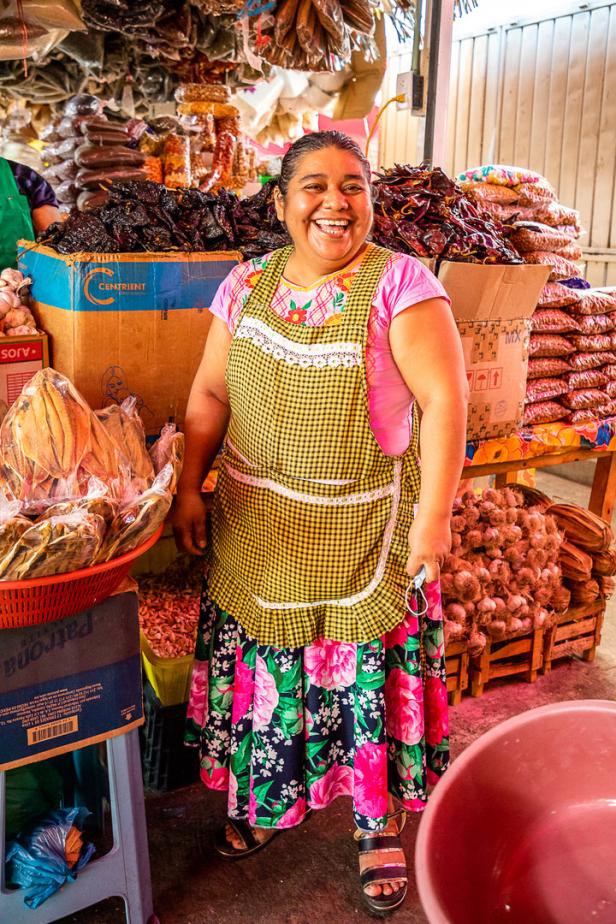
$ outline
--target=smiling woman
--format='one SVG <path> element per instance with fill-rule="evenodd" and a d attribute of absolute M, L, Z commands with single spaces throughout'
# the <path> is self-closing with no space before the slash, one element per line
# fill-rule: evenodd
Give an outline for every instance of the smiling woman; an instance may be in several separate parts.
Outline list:
<path fill-rule="evenodd" d="M 450 546 L 449 519 L 464 456 L 467 388 L 460 342 L 446 295 L 439 282 L 415 258 L 378 247 L 368 241 L 373 219 L 369 165 L 353 141 L 337 131 L 300 138 L 284 157 L 275 206 L 293 245 L 235 267 L 220 287 L 212 305 L 213 320 L 203 359 L 191 391 L 186 417 L 186 459 L 176 502 L 175 527 L 179 544 L 197 555 L 206 549 L 205 512 L 199 488 L 224 438 L 216 491 L 186 740 L 201 747 L 201 777 L 208 788 L 228 789 L 227 824 L 220 831 L 216 849 L 225 857 L 242 858 L 261 848 L 281 829 L 301 823 L 310 809 L 324 808 L 339 795 L 352 796 L 363 898 L 373 911 L 390 912 L 404 901 L 408 878 L 399 836 L 406 811 L 422 811 L 429 786 L 446 769 L 448 757 L 446 686 L 438 569 Z M 427 613 L 419 619 L 406 609 L 407 582 L 423 568 Z"/>

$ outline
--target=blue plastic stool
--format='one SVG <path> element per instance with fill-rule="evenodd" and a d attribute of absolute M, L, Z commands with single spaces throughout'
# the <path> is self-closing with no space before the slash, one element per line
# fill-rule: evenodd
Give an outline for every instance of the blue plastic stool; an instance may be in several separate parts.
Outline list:
<path fill-rule="evenodd" d="M 49 924 L 107 898 L 118 896 L 124 898 L 127 924 L 159 924 L 153 912 L 151 882 L 139 745 L 138 730 L 134 729 L 125 734 L 109 739 L 106 743 L 108 764 L 113 846 L 109 853 L 98 859 L 93 859 L 78 875 L 77 880 L 69 882 L 34 911 L 23 904 L 24 889 L 7 890 L 5 882 L 5 773 L 0 772 L 0 924 Z"/>

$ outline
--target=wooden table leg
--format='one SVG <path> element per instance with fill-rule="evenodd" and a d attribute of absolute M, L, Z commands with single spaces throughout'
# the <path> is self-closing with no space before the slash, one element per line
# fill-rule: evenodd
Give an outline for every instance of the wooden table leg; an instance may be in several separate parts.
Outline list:
<path fill-rule="evenodd" d="M 494 477 L 494 488 L 500 489 L 512 484 L 516 484 L 518 480 L 518 471 L 512 471 L 510 472 L 506 472 L 496 473 Z"/>
<path fill-rule="evenodd" d="M 597 459 L 589 504 L 589 509 L 609 523 L 611 522 L 616 494 L 616 453 L 611 452 L 600 455 Z"/>

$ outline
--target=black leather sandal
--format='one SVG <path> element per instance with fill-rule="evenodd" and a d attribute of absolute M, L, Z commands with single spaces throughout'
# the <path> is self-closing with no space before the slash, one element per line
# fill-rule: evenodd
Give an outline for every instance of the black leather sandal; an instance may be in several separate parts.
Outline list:
<path fill-rule="evenodd" d="M 226 825 L 220 828 L 215 837 L 215 850 L 226 859 L 242 859 L 255 853 L 265 847 L 279 834 L 280 830 L 272 828 L 268 837 L 262 843 L 256 838 L 250 825 L 244 820 L 227 818 L 226 824 L 230 825 L 246 846 L 242 848 L 236 848 L 227 840 L 226 831 Z"/>
<path fill-rule="evenodd" d="M 379 832 L 374 834 L 357 830 L 354 836 L 357 842 L 360 855 L 373 854 L 376 863 L 360 871 L 360 880 L 364 902 L 373 914 L 383 915 L 390 913 L 401 906 L 406 898 L 408 887 L 407 864 L 378 862 L 378 856 L 403 850 L 400 835 L 406 822 L 406 812 L 401 810 L 388 816 L 390 818 L 401 816 L 401 821 L 396 832 Z M 368 895 L 365 890 L 366 886 L 387 884 L 393 881 L 402 881 L 403 885 L 390 895 L 381 894 L 374 896 Z"/>

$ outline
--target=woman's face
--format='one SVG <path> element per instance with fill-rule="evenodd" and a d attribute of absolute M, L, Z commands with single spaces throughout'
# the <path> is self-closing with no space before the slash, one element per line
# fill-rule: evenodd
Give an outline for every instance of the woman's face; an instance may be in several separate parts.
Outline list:
<path fill-rule="evenodd" d="M 276 198 L 277 217 L 284 222 L 293 241 L 297 255 L 306 260 L 312 260 L 320 267 L 330 268 L 332 272 L 348 263 L 362 247 L 372 226 L 373 214 L 370 188 L 360 163 L 354 154 L 334 147 L 313 152 L 308 152 L 300 158 L 295 173 L 289 183 L 285 199 L 279 193 Z"/>

